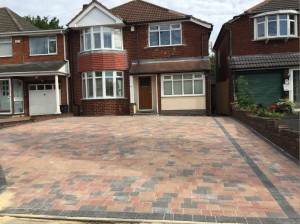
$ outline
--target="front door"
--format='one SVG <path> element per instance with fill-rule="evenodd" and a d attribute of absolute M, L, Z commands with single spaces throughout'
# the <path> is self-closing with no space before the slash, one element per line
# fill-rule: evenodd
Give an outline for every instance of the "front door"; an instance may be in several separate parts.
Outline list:
<path fill-rule="evenodd" d="M 139 77 L 139 110 L 152 110 L 152 92 L 151 77 Z"/>
<path fill-rule="evenodd" d="M 1 113 L 6 114 L 11 113 L 11 101 L 10 90 L 11 92 L 10 85 L 10 80 L 0 80 L 0 115 Z"/>
<path fill-rule="evenodd" d="M 300 109 L 300 70 L 294 70 L 293 73 L 293 93 L 292 100 L 295 102 L 297 110 L 298 109 Z"/>
<path fill-rule="evenodd" d="M 13 82 L 14 101 L 14 113 L 17 114 L 24 113 L 24 101 L 23 86 L 23 82 L 22 80 L 18 80 L 14 79 Z"/>

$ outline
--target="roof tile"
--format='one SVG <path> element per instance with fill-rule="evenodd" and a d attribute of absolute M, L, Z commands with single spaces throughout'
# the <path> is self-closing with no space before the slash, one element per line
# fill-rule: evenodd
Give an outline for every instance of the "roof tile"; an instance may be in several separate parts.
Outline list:
<path fill-rule="evenodd" d="M 134 75 L 137 74 L 155 74 L 160 73 L 187 72 L 191 72 L 206 71 L 211 69 L 210 61 L 208 60 L 204 60 L 199 59 L 195 60 L 172 61 L 150 62 L 137 64 L 137 63 L 131 65 L 130 72 L 130 74 Z"/>
<path fill-rule="evenodd" d="M 38 28 L 18 15 L 16 13 L 5 7 L 6 8 L 0 8 L 0 33 L 14 32 L 25 31 L 32 31 L 39 30 L 39 28 Z"/>
<path fill-rule="evenodd" d="M 282 10 L 286 10 L 290 9 L 299 10 L 299 0 L 265 0 L 259 4 L 245 11 L 245 13 L 259 13 L 273 11 Z"/>
<path fill-rule="evenodd" d="M 205 21 L 195 18 L 190 15 L 188 15 L 175 11 L 159 6 L 140 0 L 134 0 L 129 2 L 111 9 L 112 12 L 125 20 L 128 24 L 141 23 L 156 22 L 160 21 L 177 20 L 188 19 L 192 18 L 203 23 L 205 23 L 211 25 L 211 24 Z"/>
<path fill-rule="evenodd" d="M 231 69 L 245 69 L 254 68 L 258 69 L 267 68 L 278 68 L 294 66 L 299 66 L 300 64 L 300 53 L 280 53 L 282 54 L 278 54 L 260 55 L 236 56 L 229 58 Z"/>

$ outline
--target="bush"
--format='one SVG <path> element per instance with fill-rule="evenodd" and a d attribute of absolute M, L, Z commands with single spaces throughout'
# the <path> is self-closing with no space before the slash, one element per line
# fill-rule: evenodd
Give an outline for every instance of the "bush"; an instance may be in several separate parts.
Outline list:
<path fill-rule="evenodd" d="M 236 90 L 236 95 L 238 106 L 239 108 L 244 109 L 249 109 L 251 108 L 256 107 L 256 103 L 254 99 L 252 97 L 250 92 L 248 88 L 248 81 L 242 76 L 239 77 L 239 78 L 235 80 Z"/>

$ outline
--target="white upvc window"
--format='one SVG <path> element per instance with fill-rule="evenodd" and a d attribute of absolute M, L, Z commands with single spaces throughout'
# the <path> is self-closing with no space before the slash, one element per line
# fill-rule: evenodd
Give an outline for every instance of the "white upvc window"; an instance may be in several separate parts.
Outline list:
<path fill-rule="evenodd" d="M 55 36 L 44 36 L 42 37 L 30 37 L 30 55 L 46 55 L 57 54 L 57 37 Z"/>
<path fill-rule="evenodd" d="M 154 25 L 150 25 L 149 28 L 149 46 L 151 47 L 164 46 L 168 46 L 181 45 L 182 43 L 182 27 L 181 23 L 176 23 L 178 24 L 172 24 Z"/>
<path fill-rule="evenodd" d="M 123 49 L 123 45 L 122 30 L 121 28 L 115 28 L 103 27 L 97 26 L 99 27 L 92 27 L 81 30 L 80 39 L 80 48 L 81 52 L 85 51 L 96 50 L 104 49 L 121 50 Z"/>
<path fill-rule="evenodd" d="M 94 99 L 117 98 L 124 98 L 124 76 L 122 71 L 92 71 L 88 72 L 84 72 L 82 75 L 82 81 L 83 99 Z"/>
<path fill-rule="evenodd" d="M 297 23 L 297 15 L 293 14 L 287 14 L 289 13 L 285 14 L 271 14 L 260 16 L 255 17 L 254 20 L 254 39 L 256 40 L 274 38 L 281 38 L 296 37 L 298 36 Z"/>
<path fill-rule="evenodd" d="M 12 55 L 12 38 L 10 37 L 6 37 L 4 38 L 0 38 L 0 57 L 11 57 Z"/>
<path fill-rule="evenodd" d="M 162 96 L 198 96 L 205 95 L 205 77 L 203 74 L 199 73 L 191 74 L 193 73 L 188 73 L 184 74 L 162 75 Z"/>

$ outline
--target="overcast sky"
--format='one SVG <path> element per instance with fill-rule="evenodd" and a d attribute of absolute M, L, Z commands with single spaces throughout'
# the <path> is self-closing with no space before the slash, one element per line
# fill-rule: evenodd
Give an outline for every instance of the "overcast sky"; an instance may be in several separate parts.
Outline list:
<path fill-rule="evenodd" d="M 206 21 L 212 23 L 214 27 L 210 41 L 214 43 L 217 36 L 223 23 L 229 20 L 234 16 L 242 13 L 246 10 L 263 1 L 264 0 L 189 0 L 145 0 L 151 3 L 175 10 L 185 14 L 192 15 L 198 18 Z M 56 17 L 60 20 L 60 24 L 65 26 L 81 9 L 83 4 L 87 4 L 92 0 L 0 0 L 0 7 L 7 7 L 21 16 L 29 15 L 34 16 L 38 15 L 43 16 Z M 97 0 L 107 7 L 111 8 L 129 1 L 130 0 Z"/>

